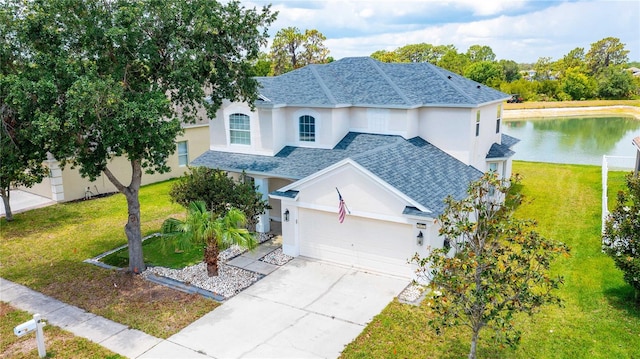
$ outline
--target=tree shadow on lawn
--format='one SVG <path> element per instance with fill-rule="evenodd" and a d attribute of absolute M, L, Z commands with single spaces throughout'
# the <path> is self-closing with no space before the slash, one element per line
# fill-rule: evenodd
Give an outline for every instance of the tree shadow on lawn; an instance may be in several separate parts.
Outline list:
<path fill-rule="evenodd" d="M 77 224 L 84 221 L 84 214 L 82 210 L 76 206 L 65 203 L 60 203 L 15 214 L 13 222 L 7 222 L 5 218 L 0 219 L 0 225 L 2 228 L 2 237 L 7 238 L 15 236 L 25 237 L 33 233 L 43 233 L 50 230 L 54 230 L 62 226 L 66 226 L 73 223 Z"/>
<path fill-rule="evenodd" d="M 439 353 L 439 358 L 450 359 L 457 359 L 467 357 L 469 353 L 471 342 L 470 333 L 469 336 L 456 335 L 453 337 L 449 336 L 441 340 L 446 343 L 441 346 L 442 350 Z M 499 344 L 495 344 L 491 338 L 487 335 L 481 335 L 477 345 L 477 354 L 478 358 L 499 358 L 509 354 L 508 348 L 500 349 Z M 449 332 L 457 329 L 455 328 L 448 328 Z"/>
<path fill-rule="evenodd" d="M 636 298 L 634 290 L 630 285 L 627 284 L 613 288 L 609 288 L 604 290 L 605 297 L 611 306 L 618 309 L 625 310 L 628 314 L 637 318 L 640 318 L 640 295 Z"/>

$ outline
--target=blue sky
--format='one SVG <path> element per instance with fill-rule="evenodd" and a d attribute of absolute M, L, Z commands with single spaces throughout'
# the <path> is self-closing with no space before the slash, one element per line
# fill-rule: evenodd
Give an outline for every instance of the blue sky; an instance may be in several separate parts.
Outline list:
<path fill-rule="evenodd" d="M 617 1 L 589 0 L 539 0 L 531 1 L 509 0 L 454 0 L 450 1 L 416 0 L 315 0 L 310 1 L 298 0 L 241 0 L 248 8 L 272 3 L 273 9 L 279 11 L 278 19 L 270 29 L 271 37 L 283 27 L 294 26 L 300 29 L 317 29 L 327 37 L 326 45 L 335 59 L 351 56 L 367 56 L 377 50 L 392 50 L 402 45 L 425 42 L 435 45 L 455 45 L 459 52 L 466 52 L 469 46 L 474 44 L 491 46 L 498 59 L 507 59 L 519 62 L 535 62 L 541 57 L 550 57 L 556 61 L 576 47 L 583 47 L 587 53 L 591 44 L 606 37 L 617 37 L 625 44 L 631 61 L 640 61 L 640 0 Z"/>

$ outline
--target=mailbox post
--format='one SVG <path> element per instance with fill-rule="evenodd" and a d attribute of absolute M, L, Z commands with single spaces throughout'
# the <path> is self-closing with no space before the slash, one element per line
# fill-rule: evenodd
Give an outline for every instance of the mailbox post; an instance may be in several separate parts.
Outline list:
<path fill-rule="evenodd" d="M 38 351 L 40 359 L 46 357 L 46 351 L 45 347 L 43 329 L 42 329 L 45 324 L 40 315 L 41 314 L 34 314 L 33 319 L 19 325 L 14 328 L 14 333 L 16 336 L 21 337 L 33 331 L 36 331 L 36 338 Z"/>

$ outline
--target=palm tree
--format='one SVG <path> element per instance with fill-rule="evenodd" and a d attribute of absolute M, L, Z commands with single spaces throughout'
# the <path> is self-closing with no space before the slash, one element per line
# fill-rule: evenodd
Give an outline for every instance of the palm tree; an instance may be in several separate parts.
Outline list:
<path fill-rule="evenodd" d="M 256 242 L 252 234 L 246 229 L 241 227 L 246 223 L 246 217 L 239 209 L 231 208 L 224 216 L 220 217 L 207 210 L 205 201 L 194 201 L 189 204 L 186 220 L 182 221 L 174 218 L 166 219 L 162 226 L 162 233 L 170 237 L 177 238 L 181 245 L 204 244 L 204 260 L 207 265 L 207 272 L 209 277 L 218 276 L 218 256 L 221 249 L 225 249 L 234 244 L 250 249 L 255 248 Z"/>

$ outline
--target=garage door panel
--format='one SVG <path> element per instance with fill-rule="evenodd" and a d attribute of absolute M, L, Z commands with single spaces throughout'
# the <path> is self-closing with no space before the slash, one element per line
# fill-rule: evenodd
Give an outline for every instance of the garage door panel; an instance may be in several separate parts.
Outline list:
<path fill-rule="evenodd" d="M 406 261 L 415 253 L 411 239 L 412 235 L 412 229 L 411 225 L 369 219 L 353 216 L 348 216 L 343 223 L 339 223 L 336 213 L 325 212 L 306 209 L 299 209 L 299 228 L 300 250 L 301 255 L 381 272 L 408 277 L 412 277 L 413 269 Z"/>

